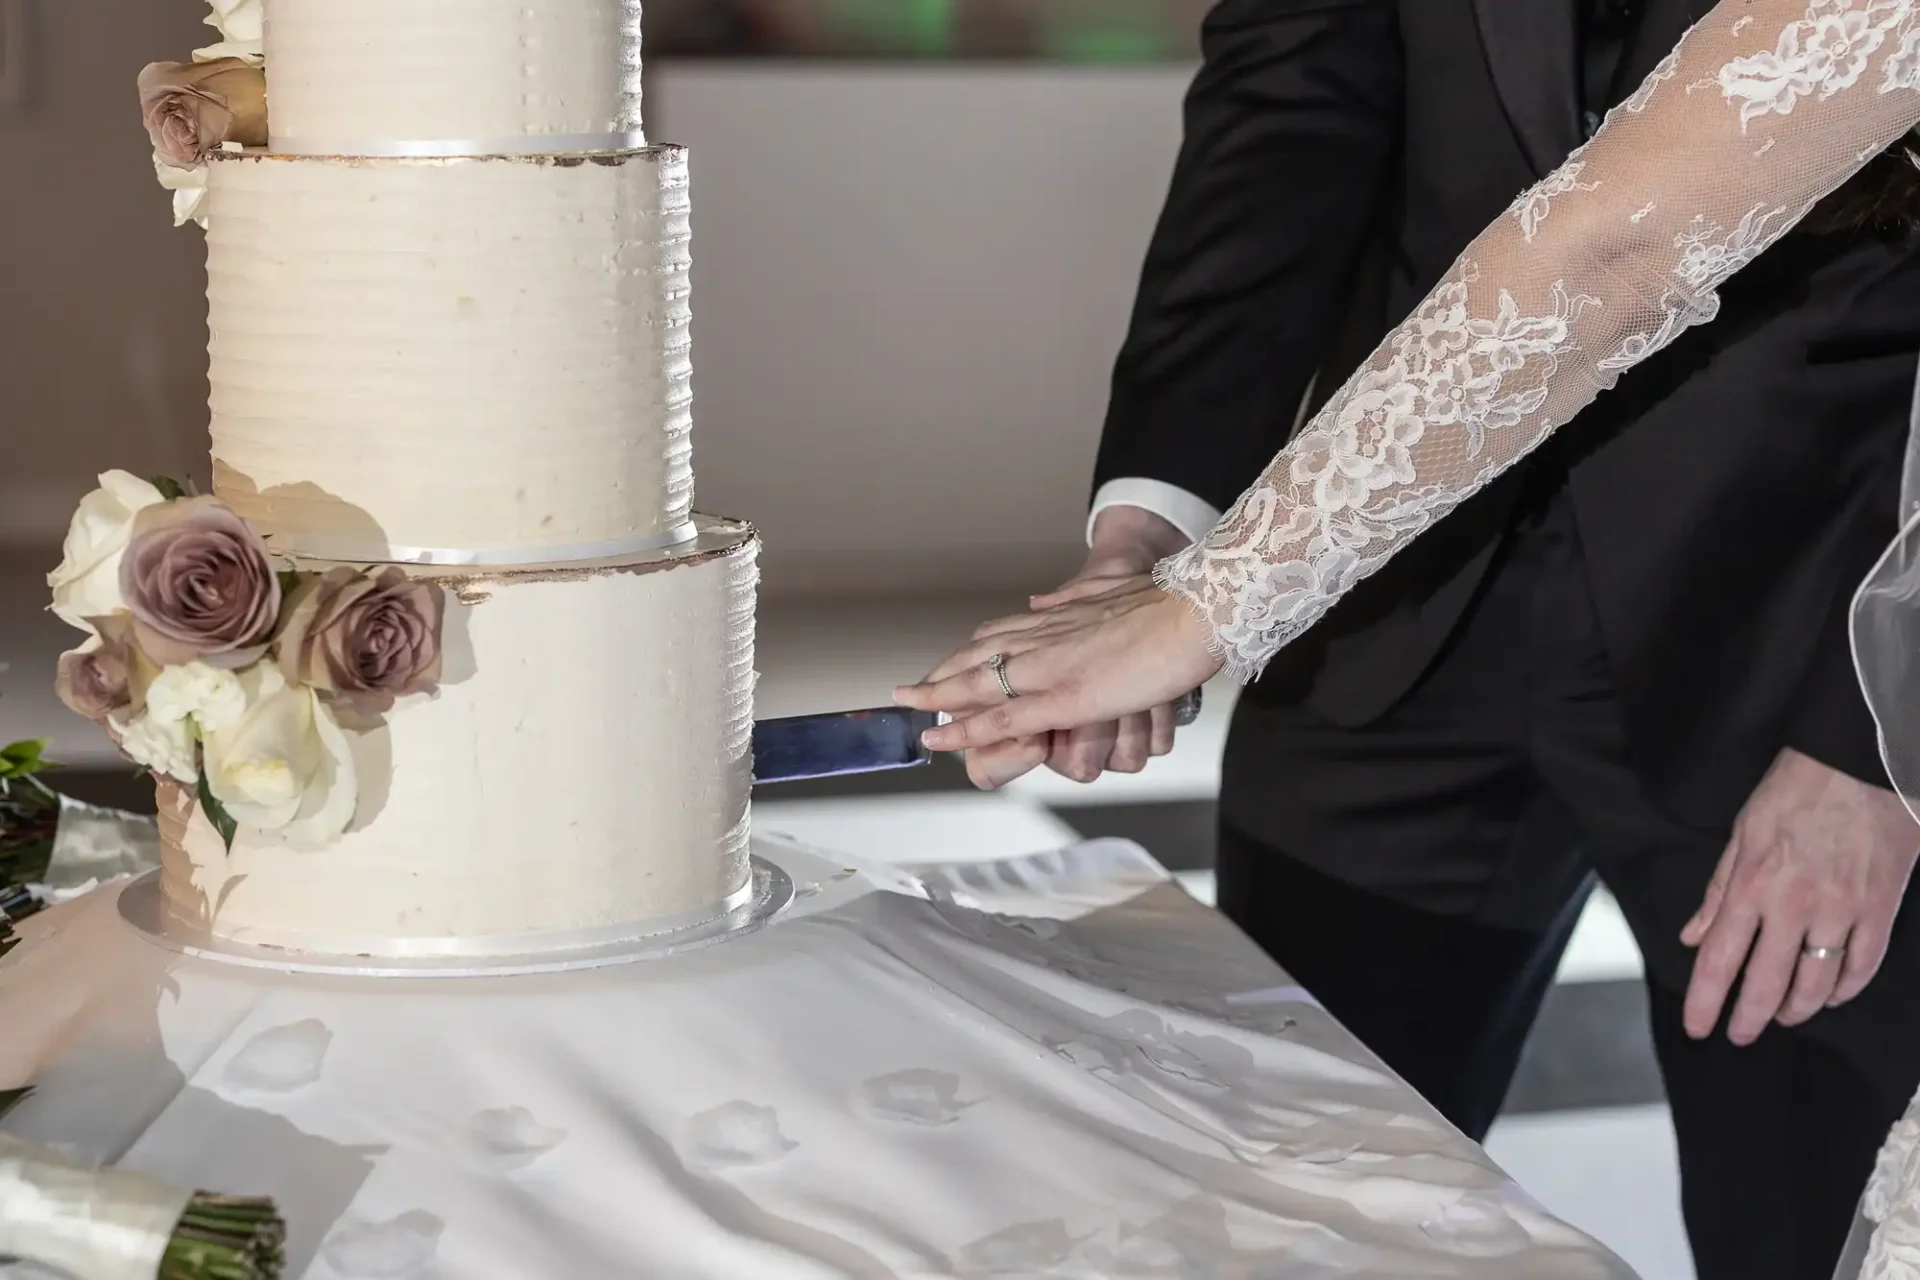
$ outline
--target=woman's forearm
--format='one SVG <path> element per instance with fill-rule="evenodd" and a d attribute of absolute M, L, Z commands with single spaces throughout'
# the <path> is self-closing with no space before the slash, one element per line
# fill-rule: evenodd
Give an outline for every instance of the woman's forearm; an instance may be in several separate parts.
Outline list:
<path fill-rule="evenodd" d="M 1204 618 L 1229 669 L 1245 679 L 1421 531 L 1524 456 L 1628 370 L 1717 312 L 1717 289 L 1920 117 L 1920 5 L 1910 0 L 1831 0 L 1811 11 L 1804 0 L 1722 0 L 1593 139 L 1471 243 L 1442 283 L 1382 345 L 1203 541 L 1163 562 L 1156 577 Z"/>

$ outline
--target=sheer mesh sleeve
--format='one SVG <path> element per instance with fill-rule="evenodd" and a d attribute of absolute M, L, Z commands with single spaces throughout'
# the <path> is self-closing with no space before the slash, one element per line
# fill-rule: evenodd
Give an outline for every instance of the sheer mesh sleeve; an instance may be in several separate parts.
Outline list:
<path fill-rule="evenodd" d="M 1718 311 L 1716 289 L 1920 119 L 1920 0 L 1722 0 L 1592 139 L 1473 242 L 1415 313 L 1396 329 L 1203 541 L 1158 566 L 1157 579 L 1207 620 L 1228 670 L 1244 680 L 1417 534 L 1525 455 L 1632 367 Z"/>

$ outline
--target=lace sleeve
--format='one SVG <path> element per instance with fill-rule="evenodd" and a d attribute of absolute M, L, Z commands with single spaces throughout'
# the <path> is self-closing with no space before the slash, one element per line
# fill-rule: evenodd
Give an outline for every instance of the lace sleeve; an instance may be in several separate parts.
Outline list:
<path fill-rule="evenodd" d="M 1920 121 L 1920 0 L 1722 0 L 1586 145 L 1471 243 L 1446 277 L 1286 449 L 1204 540 L 1160 565 L 1156 578 L 1206 619 L 1229 671 L 1244 680 L 1411 539 L 1523 456 L 1636 364 L 1718 311 L 1717 289 L 1868 161 Z"/>

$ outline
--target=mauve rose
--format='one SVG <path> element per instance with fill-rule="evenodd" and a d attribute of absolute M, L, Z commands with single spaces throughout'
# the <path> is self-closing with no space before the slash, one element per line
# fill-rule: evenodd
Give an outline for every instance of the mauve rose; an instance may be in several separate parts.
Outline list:
<path fill-rule="evenodd" d="M 251 527 L 216 498 L 205 495 L 145 508 L 135 518 L 131 539 L 120 565 L 121 593 L 135 621 L 135 641 L 148 657 L 162 665 L 179 665 L 198 659 L 229 671 L 249 664 L 264 652 L 278 618 L 282 600 L 280 584 L 269 561 L 265 543 Z"/>
<path fill-rule="evenodd" d="M 111 714 L 132 708 L 152 672 L 150 664 L 144 661 L 132 641 L 132 619 L 124 613 L 89 620 L 97 635 L 83 647 L 60 656 L 55 688 L 63 703 L 82 717 L 103 724 Z"/>
<path fill-rule="evenodd" d="M 355 710 L 373 714 L 387 710 L 398 697 L 432 690 L 441 673 L 441 635 L 445 597 L 440 587 L 411 579 L 396 566 L 369 573 L 342 567 L 303 583 L 291 596 L 277 644 L 277 659 L 286 679 L 329 692 Z"/>
<path fill-rule="evenodd" d="M 224 58 L 203 63 L 152 63 L 139 74 L 138 89 L 144 123 L 158 155 L 175 168 L 192 168 L 203 164 L 208 154 L 229 140 L 248 146 L 266 146 L 267 126 L 264 72 L 237 58 Z"/>

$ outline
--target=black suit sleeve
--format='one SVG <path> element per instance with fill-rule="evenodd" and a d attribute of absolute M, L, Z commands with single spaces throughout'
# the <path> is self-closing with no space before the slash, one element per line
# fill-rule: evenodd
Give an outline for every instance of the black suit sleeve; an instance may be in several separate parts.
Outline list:
<path fill-rule="evenodd" d="M 1117 477 L 1138 476 L 1174 484 L 1225 510 L 1251 484 L 1282 444 L 1341 317 L 1340 298 L 1374 218 L 1399 141 L 1403 67 L 1394 0 L 1222 0 L 1202 28 L 1204 64 L 1186 98 L 1183 144 L 1165 205 L 1149 249 L 1127 339 L 1116 362 L 1109 409 L 1096 466 L 1095 487 Z"/>
<path fill-rule="evenodd" d="M 1863 695 L 1854 664 L 1848 622 L 1851 612 L 1852 592 L 1841 591 L 1829 613 L 1813 661 L 1789 713 L 1787 746 L 1827 766 L 1872 785 L 1888 788 L 1892 785 L 1880 754 L 1878 731 Z"/>

